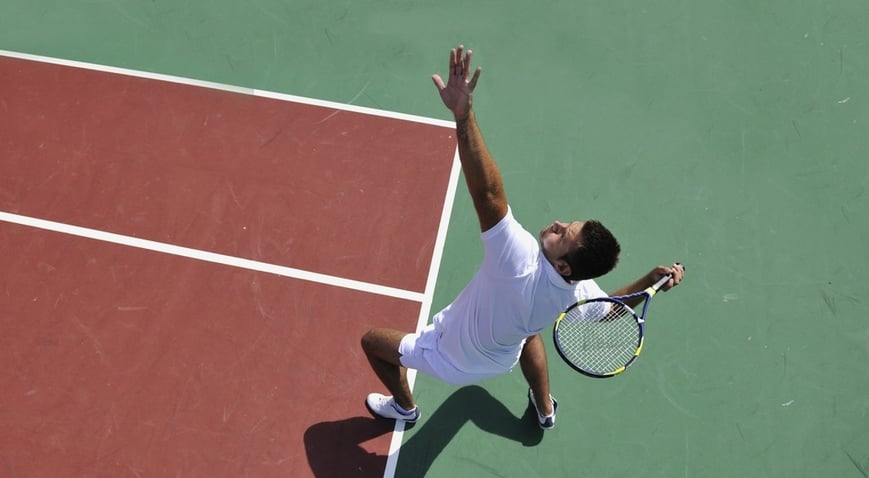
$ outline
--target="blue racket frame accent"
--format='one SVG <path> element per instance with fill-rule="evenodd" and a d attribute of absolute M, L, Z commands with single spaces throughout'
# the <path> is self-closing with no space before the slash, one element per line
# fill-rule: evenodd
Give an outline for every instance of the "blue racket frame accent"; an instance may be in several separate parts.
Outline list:
<path fill-rule="evenodd" d="M 570 367 L 584 375 L 594 378 L 610 378 L 622 373 L 635 362 L 642 351 L 645 333 L 645 318 L 651 299 L 663 285 L 667 283 L 673 276 L 667 275 L 651 286 L 641 291 L 623 296 L 594 298 L 580 301 L 573 304 L 560 314 L 553 327 L 553 341 L 559 355 Z M 560 337 L 558 332 L 560 323 L 569 312 L 575 308 L 591 302 L 608 302 L 618 304 L 630 312 L 636 322 L 638 329 L 638 338 L 635 351 L 624 365 L 615 370 L 603 373 L 598 373 L 584 369 L 573 362 L 562 348 Z M 645 296 L 639 317 L 633 308 L 627 305 L 625 301 L 636 298 Z"/>

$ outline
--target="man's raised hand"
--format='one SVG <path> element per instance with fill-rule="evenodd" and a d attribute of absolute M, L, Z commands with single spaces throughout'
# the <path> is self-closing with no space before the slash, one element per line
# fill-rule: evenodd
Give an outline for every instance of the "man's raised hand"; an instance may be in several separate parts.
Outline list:
<path fill-rule="evenodd" d="M 476 69 L 472 77 L 470 77 L 472 52 L 471 50 L 464 51 L 463 44 L 451 50 L 450 55 L 448 79 L 446 85 L 440 75 L 434 74 L 432 79 L 439 92 L 445 106 L 453 112 L 456 120 L 462 120 L 467 118 L 471 111 L 472 95 L 481 72 L 481 68 Z"/>

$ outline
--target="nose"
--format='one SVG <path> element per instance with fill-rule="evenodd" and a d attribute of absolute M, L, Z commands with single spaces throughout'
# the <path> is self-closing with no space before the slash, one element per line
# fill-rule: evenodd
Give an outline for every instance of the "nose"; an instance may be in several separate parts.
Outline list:
<path fill-rule="evenodd" d="M 560 232 L 563 227 L 562 223 L 556 220 L 547 228 L 548 232 L 554 234 L 560 234 Z"/>

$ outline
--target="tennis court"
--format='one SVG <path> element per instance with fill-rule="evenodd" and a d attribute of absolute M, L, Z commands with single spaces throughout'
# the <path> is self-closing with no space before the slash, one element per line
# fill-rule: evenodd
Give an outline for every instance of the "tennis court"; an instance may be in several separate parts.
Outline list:
<path fill-rule="evenodd" d="M 864 246 L 869 240 L 867 140 L 869 73 L 866 2 L 675 2 L 648 5 L 578 2 L 441 4 L 256 0 L 249 2 L 10 2 L 0 17 L 0 449 L 0 476 L 300 476 L 331 477 L 626 476 L 869 476 L 869 327 L 864 316 L 869 287 Z M 456 166 L 454 132 L 428 76 L 445 71 L 448 50 L 459 41 L 471 47 L 483 72 L 475 99 L 481 128 L 500 167 L 515 216 L 531 231 L 557 219 L 598 217 L 618 235 L 624 250 L 620 265 L 599 283 L 612 291 L 658 264 L 682 261 L 689 267 L 683 286 L 654 300 L 642 357 L 624 376 L 591 380 L 562 365 L 549 345 L 553 391 L 560 403 L 557 429 L 544 433 L 535 427 L 519 371 L 461 389 L 418 375 L 413 386 L 424 418 L 406 431 L 370 417 L 362 403 L 366 392 L 382 390 L 359 348 L 360 334 L 374 325 L 412 330 L 452 299 L 477 268 L 481 252 L 475 215 Z"/>

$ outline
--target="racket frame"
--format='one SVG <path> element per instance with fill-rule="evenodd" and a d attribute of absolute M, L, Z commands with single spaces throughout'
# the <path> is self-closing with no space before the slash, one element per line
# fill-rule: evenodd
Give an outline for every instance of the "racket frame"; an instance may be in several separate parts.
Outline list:
<path fill-rule="evenodd" d="M 630 294 L 620 296 L 592 298 L 579 301 L 566 308 L 556 319 L 553 329 L 553 342 L 559 355 L 570 367 L 584 375 L 594 378 L 609 378 L 623 373 L 637 358 L 640 354 L 644 345 L 645 318 L 648 307 L 652 297 L 657 293 L 659 289 L 671 279 L 672 275 L 668 274 L 651 286 L 643 290 Z M 609 302 L 619 304 L 632 314 L 639 330 L 636 349 L 629 360 L 624 365 L 613 371 L 602 373 L 597 373 L 584 369 L 573 362 L 562 349 L 558 333 L 559 325 L 572 309 L 591 302 Z M 643 305 L 639 316 L 633 308 L 627 305 L 626 301 L 644 296 Z"/>

